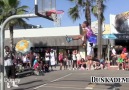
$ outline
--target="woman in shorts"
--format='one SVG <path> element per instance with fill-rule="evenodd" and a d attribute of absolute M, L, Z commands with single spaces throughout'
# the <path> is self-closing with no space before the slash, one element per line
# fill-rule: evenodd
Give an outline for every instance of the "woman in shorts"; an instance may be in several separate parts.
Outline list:
<path fill-rule="evenodd" d="M 58 60 L 59 59 L 60 66 L 60 70 L 62 70 L 63 62 L 64 56 L 63 58 L 63 53 L 61 51 L 59 54 Z"/>

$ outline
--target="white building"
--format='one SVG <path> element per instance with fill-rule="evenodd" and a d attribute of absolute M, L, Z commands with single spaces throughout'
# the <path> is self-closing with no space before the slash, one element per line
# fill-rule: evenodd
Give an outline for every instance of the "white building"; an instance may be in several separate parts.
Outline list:
<path fill-rule="evenodd" d="M 24 29 L 14 30 L 14 42 L 15 44 L 19 41 L 23 39 L 26 39 L 32 42 L 34 46 L 35 47 L 48 48 L 63 49 L 72 49 L 70 50 L 76 49 L 80 50 L 83 58 L 85 57 L 85 49 L 84 49 L 80 46 L 82 42 L 80 41 L 82 40 L 73 41 L 69 43 L 66 42 L 66 35 L 71 36 L 81 35 L 80 34 L 79 26 L 72 26 L 70 27 L 62 27 L 46 28 L 40 28 L 28 29 Z M 9 30 L 6 30 L 5 33 L 5 45 L 9 45 L 10 42 L 9 41 L 10 35 Z"/>
<path fill-rule="evenodd" d="M 44 49 L 45 48 L 50 48 L 57 49 L 59 51 L 61 49 L 63 49 L 68 50 L 68 49 L 72 51 L 74 49 L 76 49 L 80 51 L 83 58 L 85 57 L 85 49 L 81 46 L 82 42 L 81 40 L 71 41 L 73 42 L 67 43 L 66 40 L 66 35 L 71 36 L 73 37 L 81 34 L 81 32 L 79 28 L 79 26 L 71 26 L 69 27 L 62 27 L 46 28 L 40 28 L 26 29 L 22 29 L 14 30 L 14 44 L 15 44 L 19 41 L 23 39 L 25 39 L 31 41 L 33 44 L 33 46 L 39 48 L 39 47 Z M 10 35 L 9 30 L 6 30 L 5 33 L 5 45 L 9 45 L 10 41 Z"/>

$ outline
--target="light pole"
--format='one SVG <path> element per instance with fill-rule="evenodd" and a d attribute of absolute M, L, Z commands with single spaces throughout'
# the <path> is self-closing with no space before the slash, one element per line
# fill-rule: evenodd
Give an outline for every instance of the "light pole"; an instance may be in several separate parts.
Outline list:
<path fill-rule="evenodd" d="M 102 58 L 102 16 L 101 18 L 102 12 L 102 0 L 96 0 L 98 9 L 98 33 L 97 37 L 98 49 L 98 57 L 97 55 L 98 59 L 100 59 Z"/>

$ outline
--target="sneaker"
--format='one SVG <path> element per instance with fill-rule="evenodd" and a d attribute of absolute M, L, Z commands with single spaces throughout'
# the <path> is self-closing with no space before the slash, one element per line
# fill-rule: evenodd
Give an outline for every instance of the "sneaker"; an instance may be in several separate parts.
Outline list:
<path fill-rule="evenodd" d="M 66 40 L 68 43 L 72 41 L 72 38 L 71 38 L 66 35 Z"/>
<path fill-rule="evenodd" d="M 11 88 L 10 84 L 8 82 L 7 84 L 7 88 Z"/>
<path fill-rule="evenodd" d="M 14 86 L 13 84 L 13 87 L 17 87 L 19 86 L 15 84 Z"/>

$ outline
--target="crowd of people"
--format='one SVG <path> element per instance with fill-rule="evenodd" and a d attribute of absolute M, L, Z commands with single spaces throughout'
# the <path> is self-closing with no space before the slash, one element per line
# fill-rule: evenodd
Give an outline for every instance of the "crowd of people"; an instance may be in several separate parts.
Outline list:
<path fill-rule="evenodd" d="M 112 46 L 110 58 L 111 62 L 111 65 L 115 66 L 113 65 L 118 66 L 118 70 L 122 69 L 123 70 L 128 70 L 129 68 L 129 52 L 128 52 L 126 47 L 122 47 L 124 48 L 118 52 L 117 51 L 114 46 L 113 48 Z"/>
<path fill-rule="evenodd" d="M 44 55 L 40 55 L 44 53 L 39 53 L 38 53 L 30 51 L 30 52 L 22 54 L 23 55 L 16 54 L 16 52 L 13 56 L 8 46 L 5 47 L 4 60 L 5 65 L 6 75 L 8 79 L 13 79 L 13 83 L 12 86 L 17 87 L 18 87 L 15 82 L 15 77 L 16 71 L 21 71 L 26 68 L 33 68 L 36 73 L 34 74 L 39 75 L 41 74 L 39 73 L 45 73 L 55 70 L 53 69 L 57 70 L 57 68 L 56 68 L 59 64 L 59 68 L 58 70 L 93 70 L 104 69 L 108 67 L 109 67 L 109 61 L 106 60 L 108 59 L 98 59 L 94 57 L 94 54 L 93 47 L 96 42 L 96 37 L 90 29 L 89 26 L 88 22 L 84 21 L 82 25 L 83 33 L 82 35 L 76 37 L 70 38 L 72 37 L 66 37 L 66 41 L 70 42 L 73 40 L 75 40 L 82 39 L 83 43 L 82 44 L 84 47 L 87 41 L 87 55 L 84 59 L 81 55 L 79 50 L 72 50 L 59 51 L 59 53 L 55 52 L 54 49 L 47 49 L 45 50 Z M 119 56 L 116 52 L 114 48 L 112 48 L 110 62 L 113 65 L 117 65 L 120 67 L 117 69 L 128 69 L 129 65 L 129 55 L 126 48 L 123 49 L 121 54 Z M 8 81 L 7 83 L 7 88 L 9 88 L 11 87 Z"/>

